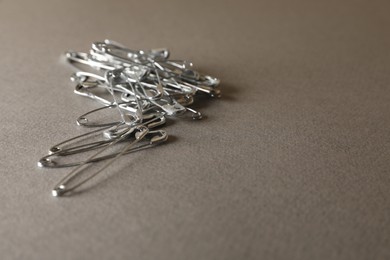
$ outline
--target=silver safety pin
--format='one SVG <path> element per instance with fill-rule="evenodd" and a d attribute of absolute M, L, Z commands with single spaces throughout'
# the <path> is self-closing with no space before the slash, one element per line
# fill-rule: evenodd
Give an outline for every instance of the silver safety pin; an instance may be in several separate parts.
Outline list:
<path fill-rule="evenodd" d="M 66 140 L 53 146 L 49 150 L 49 155 L 54 154 L 63 156 L 64 155 L 69 155 L 92 150 L 108 145 L 112 141 L 109 141 L 120 136 L 124 130 L 125 130 L 129 127 L 123 122 L 119 122 L 119 123 L 113 126 L 107 126 Z M 163 125 L 167 121 L 163 115 L 154 113 L 145 115 L 145 117 L 147 120 L 142 123 L 137 125 L 137 127 L 144 126 L 148 127 L 150 129 Z M 106 139 L 83 144 L 79 144 L 82 140 L 86 139 L 91 138 L 96 135 L 101 135 Z M 76 146 L 71 146 L 71 143 L 76 143 Z"/>
<path fill-rule="evenodd" d="M 42 167 L 51 168 L 63 168 L 79 166 L 81 164 L 93 163 L 98 162 L 109 159 L 114 157 L 119 153 L 114 153 L 93 158 L 93 159 L 79 161 L 67 163 L 60 163 L 57 159 L 65 158 L 69 155 L 64 155 L 60 153 L 50 154 L 43 157 L 38 161 L 38 166 Z M 146 142 L 130 149 L 126 152 L 124 154 L 132 153 L 146 149 L 155 146 L 164 142 L 168 139 L 168 134 L 163 130 L 155 130 L 151 131 L 144 137 L 142 141 L 146 141 Z M 108 147 L 106 146 L 100 148 Z M 122 140 L 117 142 L 124 141 Z"/>
<path fill-rule="evenodd" d="M 103 161 L 114 157 L 119 153 L 115 152 L 117 153 L 113 153 L 96 157 L 92 159 L 88 159 L 79 161 L 67 162 L 62 162 L 60 161 L 66 159 L 68 155 L 54 154 L 50 154 L 43 157 L 38 161 L 38 166 L 42 167 L 51 168 L 64 168 L 78 166 L 81 164 L 92 163 Z M 168 140 L 168 135 L 166 131 L 162 130 L 155 130 L 151 131 L 143 138 L 142 142 L 135 147 L 133 147 L 126 152 L 125 154 L 136 152 L 158 145 Z M 122 140 L 117 142 L 122 142 Z M 105 146 L 100 148 L 105 148 Z"/>
<path fill-rule="evenodd" d="M 93 58 L 88 55 L 90 54 L 79 52 L 68 51 L 65 53 L 65 57 L 72 63 L 79 63 L 90 66 L 90 67 L 98 69 L 111 70 L 115 69 L 117 67 L 108 64 L 101 61 L 97 61 L 90 58 Z"/>
<path fill-rule="evenodd" d="M 56 185 L 52 191 L 52 196 L 61 196 L 75 189 L 85 183 L 108 167 L 116 160 L 127 151 L 134 145 L 140 141 L 149 131 L 147 127 L 142 127 L 136 130 L 140 130 L 135 135 L 135 140 L 126 146 L 121 152 L 116 155 L 108 162 L 101 168 L 92 175 L 82 180 L 77 182 L 69 187 L 70 181 L 76 177 L 81 171 L 85 169 L 85 165 L 89 162 L 88 161 L 93 159 L 106 150 L 108 146 L 100 150 L 100 151 L 88 158 L 86 162 L 82 163 L 67 175 Z M 128 134 L 133 132 L 133 129 L 130 128 L 129 131 L 124 134 L 119 138 L 111 143 L 114 144 L 125 138 Z"/>

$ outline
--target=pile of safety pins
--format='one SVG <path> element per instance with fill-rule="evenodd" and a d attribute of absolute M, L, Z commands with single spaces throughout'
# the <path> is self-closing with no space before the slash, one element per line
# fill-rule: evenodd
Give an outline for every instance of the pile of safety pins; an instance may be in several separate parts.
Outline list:
<path fill-rule="evenodd" d="M 70 139 L 55 145 L 49 149 L 49 154 L 39 160 L 38 167 L 76 167 L 56 185 L 52 191 L 52 196 L 60 196 L 72 191 L 104 170 L 122 155 L 148 148 L 166 141 L 168 137 L 166 131 L 155 129 L 165 123 L 167 117 L 179 117 L 189 113 L 193 119 L 202 119 L 202 114 L 188 107 L 194 102 L 194 96 L 200 93 L 205 93 L 213 97 L 220 97 L 220 91 L 218 87 L 220 81 L 216 78 L 202 74 L 194 70 L 191 63 L 183 60 L 168 60 L 169 53 L 168 49 L 132 50 L 120 44 L 110 40 L 92 43 L 92 48 L 89 53 L 76 52 L 70 51 L 66 53 L 67 60 L 78 68 L 77 72 L 72 75 L 71 79 L 76 85 L 74 92 L 79 95 L 87 97 L 100 103 L 104 106 L 82 115 L 77 119 L 77 124 L 86 127 L 96 127 L 97 129 Z M 108 110 L 114 110 L 118 118 L 108 122 L 102 122 L 88 118 L 91 114 L 102 113 Z M 102 167 L 85 177 L 81 177 L 80 173 L 93 163 L 108 160 Z M 78 158 L 81 153 L 89 154 L 86 159 L 74 162 L 60 163 L 61 159 L 74 156 Z M 88 70 L 81 70 L 79 66 L 83 66 Z"/>

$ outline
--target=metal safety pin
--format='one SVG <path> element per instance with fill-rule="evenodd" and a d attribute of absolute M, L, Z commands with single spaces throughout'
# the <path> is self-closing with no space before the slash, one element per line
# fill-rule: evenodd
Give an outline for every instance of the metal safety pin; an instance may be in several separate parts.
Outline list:
<path fill-rule="evenodd" d="M 78 83 L 75 87 L 74 92 L 75 94 L 93 99 L 104 105 L 111 105 L 114 103 L 110 101 L 95 94 L 89 91 L 90 88 L 97 87 L 98 85 L 91 86 L 85 87 L 85 84 Z"/>
<path fill-rule="evenodd" d="M 95 42 L 92 46 L 91 53 L 92 57 L 103 57 L 112 63 L 120 64 L 124 67 L 132 66 L 136 65 L 140 66 L 144 66 L 152 70 L 155 70 L 164 74 L 164 77 L 176 77 L 181 74 L 176 71 L 172 71 L 161 68 L 161 65 L 157 70 L 155 66 L 151 65 L 151 62 L 153 62 L 152 58 L 145 55 L 144 52 L 140 52 L 136 53 L 136 52 L 128 49 L 120 48 L 112 45 L 108 45 L 102 42 Z"/>
<path fill-rule="evenodd" d="M 71 80 L 72 81 L 78 83 L 90 82 L 90 79 L 93 79 L 93 82 L 96 84 L 102 84 L 107 83 L 105 77 L 100 75 L 88 72 L 80 71 L 73 73 L 70 78 Z"/>
<path fill-rule="evenodd" d="M 49 155 L 54 154 L 62 156 L 70 155 L 95 149 L 100 148 L 109 144 L 112 140 L 120 136 L 124 130 L 129 127 L 123 122 L 121 122 L 113 126 L 104 127 L 69 139 L 57 144 L 53 146 L 49 149 Z M 154 113 L 156 114 L 149 114 L 144 117 L 148 120 L 136 126 L 138 127 L 143 126 L 149 127 L 147 128 L 152 129 L 158 126 L 164 125 L 166 120 L 163 115 Z M 85 139 L 90 138 L 95 135 L 100 135 L 101 133 L 106 140 L 97 141 L 84 144 L 78 144 L 75 146 L 69 146 L 73 143 L 80 143 L 81 140 Z"/>
<path fill-rule="evenodd" d="M 59 163 L 56 159 L 62 158 L 66 158 L 67 155 L 55 154 L 50 154 L 43 157 L 39 160 L 38 165 L 39 167 L 52 168 L 62 168 L 78 166 L 81 164 L 92 163 L 98 162 L 109 159 L 114 157 L 119 153 L 110 154 L 94 158 L 89 160 L 85 160 L 67 163 Z M 155 130 L 151 131 L 144 137 L 142 141 L 146 141 L 146 143 L 139 145 L 128 150 L 125 154 L 131 153 L 143 150 L 155 146 L 164 142 L 168 140 L 168 135 L 166 131 L 162 130 Z"/>
<path fill-rule="evenodd" d="M 86 113 L 78 117 L 76 120 L 77 125 L 87 127 L 100 127 L 113 126 L 123 122 L 119 121 L 106 123 L 99 123 L 101 124 L 94 123 L 90 123 L 88 117 L 87 119 L 87 115 L 94 113 L 101 110 L 109 108 L 114 108 L 118 106 L 116 104 L 112 104 L 107 106 L 102 107 L 89 111 Z"/>
<path fill-rule="evenodd" d="M 137 51 L 122 47 L 112 44 L 108 44 L 104 42 L 94 42 L 92 45 L 91 54 L 93 55 L 95 54 L 102 55 L 111 61 L 116 61 L 120 60 L 120 61 L 125 63 L 130 61 L 134 63 L 142 63 L 143 60 L 145 60 L 145 55 L 141 52 L 143 51 Z M 142 58 L 141 60 L 139 59 Z"/>
<path fill-rule="evenodd" d="M 100 150 L 100 151 L 88 158 L 86 162 L 82 163 L 67 175 L 56 185 L 52 191 L 52 196 L 61 196 L 75 189 L 85 183 L 108 167 L 116 160 L 127 151 L 134 145 L 144 138 L 149 131 L 147 127 L 141 127 L 136 130 L 140 130 L 135 135 L 135 140 L 128 145 L 119 153 L 113 157 L 101 168 L 92 175 L 82 180 L 77 182 L 70 187 L 68 187 L 70 181 L 78 175 L 81 171 L 85 169 L 85 165 L 91 160 L 92 160 L 107 149 L 108 146 Z M 129 129 L 129 132 L 124 134 L 119 138 L 112 143 L 113 144 L 117 143 L 128 135 L 128 133 L 132 133 L 134 129 Z"/>
<path fill-rule="evenodd" d="M 93 60 L 92 57 L 89 56 L 89 54 L 80 52 L 67 51 L 65 54 L 66 58 L 71 62 L 76 63 L 80 63 L 97 69 L 112 70 L 116 68 L 116 67 L 107 63 L 100 61 Z"/>
<path fill-rule="evenodd" d="M 95 94 L 88 90 L 95 88 L 101 88 L 107 90 L 112 96 L 115 95 L 111 91 L 117 92 L 121 92 L 123 96 L 124 95 L 128 95 L 134 97 L 132 92 L 128 89 L 121 85 L 116 85 L 111 88 L 111 90 L 108 86 L 98 83 L 100 82 L 93 82 L 87 81 L 89 82 L 85 82 L 77 83 L 75 87 L 74 92 L 75 94 L 93 99 L 104 105 L 115 105 L 115 101 L 111 101 L 107 99 Z M 133 97 L 132 101 L 136 101 Z M 130 112 L 135 112 L 137 111 L 133 110 Z"/>
<path fill-rule="evenodd" d="M 100 143 L 106 142 L 106 140 L 83 145 L 79 145 L 70 149 L 68 148 L 64 148 L 66 147 L 68 143 L 78 140 L 82 138 L 87 138 L 95 134 L 100 134 L 105 131 L 113 127 L 111 126 L 108 126 L 92 131 L 89 132 L 66 140 L 55 145 L 50 148 L 49 149 L 49 155 L 54 154 L 64 153 L 64 150 L 68 150 L 66 154 L 70 154 L 69 152 L 74 149 L 77 148 L 83 148 L 82 152 L 83 150 L 89 150 L 91 146 L 95 146 L 99 144 Z M 116 126 L 116 127 L 122 125 L 123 123 L 119 122 Z"/>
<path fill-rule="evenodd" d="M 103 110 L 108 109 L 116 108 L 117 106 L 121 109 L 125 111 L 133 111 L 137 109 L 132 106 L 136 106 L 136 105 L 133 101 L 129 102 L 122 102 L 117 104 L 119 105 L 113 104 L 106 106 L 101 107 L 90 111 L 80 116 L 76 119 L 76 123 L 80 126 L 89 127 L 100 127 L 113 126 L 117 124 L 122 122 L 123 121 L 118 121 L 106 123 L 91 123 L 87 117 L 89 115 Z M 143 118 L 147 120 L 146 116 L 151 113 L 150 112 L 152 109 L 148 107 L 148 104 L 141 101 L 142 104 Z M 152 113 L 155 114 L 157 113 Z M 132 115 L 127 115 L 130 116 Z M 135 120 L 134 123 L 136 122 Z"/>
<path fill-rule="evenodd" d="M 169 58 L 170 54 L 169 50 L 165 48 L 154 49 L 137 51 L 131 50 L 127 48 L 122 44 L 114 41 L 113 40 L 105 39 L 104 42 L 106 45 L 120 49 L 126 50 L 128 53 L 141 55 L 145 55 L 154 59 L 159 60 L 166 60 Z"/>

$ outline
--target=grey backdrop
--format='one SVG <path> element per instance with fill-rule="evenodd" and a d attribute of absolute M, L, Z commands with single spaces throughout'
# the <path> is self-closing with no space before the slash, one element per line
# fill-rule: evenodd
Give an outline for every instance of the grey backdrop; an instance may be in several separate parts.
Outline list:
<path fill-rule="evenodd" d="M 390 1 L 319 1 L 307 0 L 203 1 L 21 1 L 1 0 L 0 4 L 1 154 L 0 194 L 0 259 L 390 259 L 389 200 L 390 110 Z M 73 122 L 77 116 L 95 107 L 92 101 L 73 95 L 73 84 L 68 80 L 72 70 L 60 56 L 67 49 L 87 51 L 91 42 L 107 38 L 117 40 L 135 49 L 159 47 L 169 47 L 173 58 L 192 60 L 199 70 L 222 78 L 223 99 L 217 100 L 202 100 L 197 106 L 208 117 L 202 122 L 180 121 L 165 128 L 172 136 L 170 143 L 152 149 L 123 157 L 82 192 L 72 197 L 58 199 L 50 195 L 51 188 L 68 170 L 38 169 L 36 161 L 46 153 L 49 146 L 82 132 Z"/>

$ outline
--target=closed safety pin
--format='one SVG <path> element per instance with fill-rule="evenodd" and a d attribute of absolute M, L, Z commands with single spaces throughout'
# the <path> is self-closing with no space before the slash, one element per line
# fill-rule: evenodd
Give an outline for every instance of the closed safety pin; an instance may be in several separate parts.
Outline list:
<path fill-rule="evenodd" d="M 78 161 L 77 162 L 63 163 L 58 162 L 56 159 L 60 158 L 65 158 L 68 154 L 55 153 L 51 154 L 45 156 L 38 161 L 38 166 L 42 167 L 51 168 L 61 168 L 78 166 L 81 164 L 93 163 L 109 159 L 114 157 L 119 153 L 114 153 L 93 158 L 93 159 Z M 151 148 L 149 147 L 155 146 L 164 142 L 168 140 L 168 135 L 166 131 L 162 130 L 154 130 L 156 131 L 151 131 L 144 137 L 142 141 L 146 141 L 145 143 L 131 148 L 123 154 L 131 153 Z M 123 139 L 117 142 L 123 141 Z M 109 143 L 108 146 L 112 146 Z"/>
<path fill-rule="evenodd" d="M 64 156 L 92 150 L 108 145 L 113 139 L 118 137 L 122 134 L 125 129 L 120 129 L 124 127 L 128 128 L 129 127 L 122 122 L 112 126 L 107 126 L 69 139 L 57 144 L 53 146 L 49 149 L 49 155 L 54 154 Z M 136 126 L 145 126 L 151 129 L 164 124 L 166 120 L 164 116 L 155 114 L 151 116 L 147 115 L 148 120 Z M 97 134 L 102 134 L 107 140 L 97 141 L 85 144 L 79 144 L 75 146 L 70 146 L 70 143 L 78 143 L 85 138 L 89 138 Z M 43 165 L 38 164 L 42 167 Z"/>
<path fill-rule="evenodd" d="M 90 161 L 106 150 L 108 146 L 102 149 L 98 152 L 90 157 L 88 160 L 81 164 L 73 170 L 66 176 L 56 185 L 52 191 L 52 196 L 61 196 L 68 192 L 69 192 L 80 186 L 101 172 L 109 166 L 122 155 L 127 151 L 135 144 L 144 138 L 144 137 L 149 131 L 147 127 L 141 127 L 136 130 L 140 130 L 135 135 L 135 140 L 125 147 L 121 152 L 116 155 L 108 162 L 101 168 L 92 175 L 74 184 L 70 187 L 68 187 L 70 181 L 76 177 L 81 171 L 85 169 L 85 165 Z M 128 129 L 130 130 L 112 143 L 113 144 L 118 142 L 124 138 L 130 133 L 132 133 L 133 129 Z"/>

